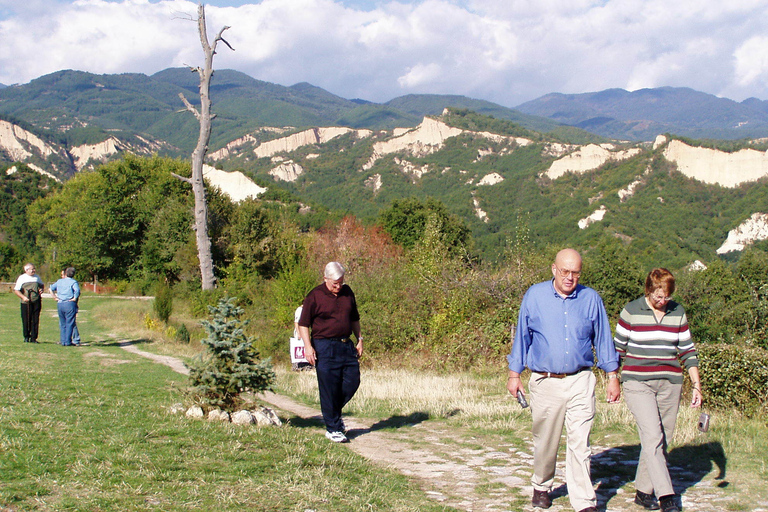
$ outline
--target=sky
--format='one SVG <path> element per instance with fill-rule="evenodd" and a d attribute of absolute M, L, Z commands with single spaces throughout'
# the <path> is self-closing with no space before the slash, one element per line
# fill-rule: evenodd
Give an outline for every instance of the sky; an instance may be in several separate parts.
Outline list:
<path fill-rule="evenodd" d="M 210 0 L 205 7 L 210 38 L 227 25 L 223 35 L 234 51 L 220 44 L 214 63 L 214 69 L 235 69 L 258 79 L 283 85 L 308 82 L 344 98 L 383 102 L 407 94 L 459 94 L 512 107 L 552 92 L 572 94 L 619 88 L 630 90 L 667 86 L 690 88 L 739 101 L 753 96 L 768 101 L 768 0 L 260 0 Z M 173 0 L 0 0 L 0 84 L 18 84 L 66 68 L 101 74 L 136 72 L 150 75 L 167 68 L 201 65 L 203 56 L 195 22 L 197 1 Z"/>

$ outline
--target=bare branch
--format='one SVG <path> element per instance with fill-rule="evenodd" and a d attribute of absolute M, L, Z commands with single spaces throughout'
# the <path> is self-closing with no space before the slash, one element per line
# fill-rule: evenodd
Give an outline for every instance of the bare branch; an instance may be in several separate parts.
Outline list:
<path fill-rule="evenodd" d="M 225 39 L 220 37 L 219 40 L 225 43 L 227 47 L 229 47 L 230 50 L 235 51 L 235 50 Z"/>
<path fill-rule="evenodd" d="M 182 93 L 179 93 L 178 95 L 185 106 L 186 110 L 192 112 L 198 120 L 202 117 L 200 114 L 197 110 L 186 98 Z"/>
<path fill-rule="evenodd" d="M 183 176 L 181 176 L 175 173 L 171 172 L 171 175 L 176 178 L 187 183 L 192 184 L 192 180 Z"/>

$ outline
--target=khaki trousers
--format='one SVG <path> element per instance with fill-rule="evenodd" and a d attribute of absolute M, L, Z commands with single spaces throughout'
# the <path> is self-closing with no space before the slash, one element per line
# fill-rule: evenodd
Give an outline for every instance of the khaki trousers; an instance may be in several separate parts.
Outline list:
<path fill-rule="evenodd" d="M 672 437 L 675 427 L 680 401 L 682 385 L 672 383 L 665 379 L 656 379 L 649 381 L 628 381 L 623 384 L 626 405 L 635 417 L 641 444 L 641 451 L 635 481 L 636 490 L 649 494 L 655 493 L 657 497 L 675 494 L 667 466 L 667 446 Z"/>
<path fill-rule="evenodd" d="M 595 413 L 595 377 L 592 371 L 586 370 L 574 375 L 560 379 L 546 377 L 533 373 L 529 382 L 529 388 L 533 421 L 534 459 L 534 471 L 532 483 L 535 490 L 550 491 L 553 485 L 556 467 L 557 453 L 564 424 L 565 424 L 567 445 L 566 458 L 566 481 L 570 502 L 575 511 L 579 511 L 596 505 L 596 495 L 591 481 L 590 468 L 591 449 L 589 443 L 589 437 Z"/>

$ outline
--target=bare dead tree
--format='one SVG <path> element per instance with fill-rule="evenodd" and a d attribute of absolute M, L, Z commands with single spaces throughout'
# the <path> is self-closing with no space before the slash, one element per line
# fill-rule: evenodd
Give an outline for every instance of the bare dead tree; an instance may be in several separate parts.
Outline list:
<path fill-rule="evenodd" d="M 208 208 L 203 176 L 203 164 L 208 148 L 211 132 L 211 123 L 216 114 L 211 113 L 210 84 L 213 73 L 213 60 L 218 43 L 221 41 L 234 51 L 230 44 L 222 36 L 223 32 L 231 27 L 226 26 L 221 29 L 210 44 L 208 38 L 204 6 L 201 2 L 198 6 L 198 30 L 205 58 L 204 67 L 191 67 L 191 71 L 199 73 L 200 80 L 199 90 L 200 98 L 200 108 L 199 112 L 180 92 L 179 95 L 187 110 L 193 113 L 198 120 L 200 129 L 197 145 L 192 154 L 192 173 L 190 178 L 172 174 L 177 178 L 191 184 L 195 200 L 194 213 L 196 238 L 203 290 L 215 289 L 216 283 L 213 271 L 213 266 L 210 237 L 208 233 Z"/>

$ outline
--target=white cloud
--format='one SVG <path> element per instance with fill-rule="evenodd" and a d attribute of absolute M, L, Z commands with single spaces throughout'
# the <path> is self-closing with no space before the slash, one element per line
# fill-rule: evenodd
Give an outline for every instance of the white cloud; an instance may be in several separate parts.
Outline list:
<path fill-rule="evenodd" d="M 211 36 L 226 24 L 232 27 L 224 35 L 235 49 L 234 53 L 222 46 L 216 58 L 216 67 L 237 69 L 259 79 L 286 85 L 306 81 L 344 97 L 384 101 L 408 93 L 462 94 L 511 106 L 550 92 L 578 93 L 616 87 L 635 89 L 643 87 L 684 86 L 740 100 L 751 95 L 768 99 L 768 41 L 765 34 L 768 5 L 764 0 L 681 0 L 671 3 L 667 0 L 266 0 L 250 4 L 242 0 L 211 0 L 206 10 Z M 139 72 L 150 74 L 169 67 L 198 64 L 202 58 L 195 24 L 182 18 L 195 16 L 196 1 L 185 0 L 0 0 L 0 83 L 23 82 L 60 69 L 77 69 L 98 73 Z"/>

